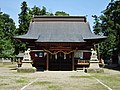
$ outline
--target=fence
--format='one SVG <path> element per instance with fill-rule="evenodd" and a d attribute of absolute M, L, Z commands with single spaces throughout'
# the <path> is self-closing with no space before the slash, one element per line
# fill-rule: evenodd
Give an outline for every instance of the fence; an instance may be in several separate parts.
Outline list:
<path fill-rule="evenodd" d="M 7 64 L 12 64 L 16 61 L 14 61 L 13 58 L 6 58 L 0 57 L 0 63 Z"/>

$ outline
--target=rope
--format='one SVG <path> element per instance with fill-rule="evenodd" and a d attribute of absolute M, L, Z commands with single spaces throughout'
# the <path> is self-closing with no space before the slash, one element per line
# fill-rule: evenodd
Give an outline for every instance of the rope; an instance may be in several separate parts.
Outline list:
<path fill-rule="evenodd" d="M 62 51 L 62 50 L 52 53 L 51 51 L 45 49 L 43 50 L 53 55 L 58 54 L 56 53 L 63 52 L 65 54 L 69 54 L 76 51 L 77 50 L 73 50 L 69 52 Z"/>

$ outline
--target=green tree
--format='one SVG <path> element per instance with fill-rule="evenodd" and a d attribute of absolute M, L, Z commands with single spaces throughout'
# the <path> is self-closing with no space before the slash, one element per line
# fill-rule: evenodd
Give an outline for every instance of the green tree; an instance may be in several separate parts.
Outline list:
<path fill-rule="evenodd" d="M 41 14 L 39 15 L 46 15 L 47 11 L 46 13 L 46 7 L 43 6 L 41 10 Z"/>
<path fill-rule="evenodd" d="M 44 16 L 54 16 L 54 14 L 50 11 L 48 11 L 50 12 L 46 11 L 46 15 Z"/>
<path fill-rule="evenodd" d="M 12 18 L 11 19 L 9 15 L 2 12 L 0 12 L 0 57 L 8 57 L 13 56 L 15 50 L 14 47 L 14 41 L 13 36 L 15 35 L 15 31 L 16 29 L 15 24 Z"/>
<path fill-rule="evenodd" d="M 47 12 L 45 7 L 43 6 L 41 10 L 39 7 L 35 6 L 29 10 L 29 15 L 30 13 L 31 17 L 35 15 L 48 16 L 53 16 L 53 13 Z"/>
<path fill-rule="evenodd" d="M 34 15 L 41 15 L 41 9 L 39 7 L 35 6 L 33 8 L 29 10 L 29 14 Z"/>
<path fill-rule="evenodd" d="M 65 12 L 61 11 L 56 11 L 55 14 L 57 16 L 69 16 L 69 14 Z"/>
<path fill-rule="evenodd" d="M 103 11 L 102 12 L 103 14 L 102 15 L 98 17 L 94 16 L 95 21 L 94 30 L 95 34 L 99 34 L 99 36 L 101 32 L 102 34 L 108 36 L 106 40 L 100 44 L 101 48 L 100 46 L 101 50 L 100 48 L 101 52 L 101 54 L 105 59 L 106 57 L 104 56 L 109 56 L 111 53 L 112 50 L 113 52 L 116 47 L 118 52 L 120 49 L 120 19 L 119 21 L 120 17 L 120 1 L 118 0 L 111 0 L 111 1 L 108 5 L 106 9 Z"/>
<path fill-rule="evenodd" d="M 95 34 L 99 35 L 103 34 L 100 32 L 102 32 L 101 27 L 100 18 L 98 16 L 94 15 L 91 17 L 93 17 L 95 22 L 93 23 L 96 25 L 93 26 L 94 30 L 93 30 Z"/>
<path fill-rule="evenodd" d="M 21 6 L 21 11 L 19 15 L 19 26 L 17 34 L 22 35 L 27 33 L 29 26 L 29 24 L 31 19 L 29 13 L 28 14 L 29 9 L 26 2 L 24 1 Z"/>
<path fill-rule="evenodd" d="M 21 5 L 21 11 L 19 15 L 18 13 L 19 19 L 19 27 L 16 32 L 17 35 L 23 35 L 27 33 L 31 19 L 31 17 L 29 13 L 29 9 L 26 2 L 24 0 Z M 15 53 L 18 54 L 20 52 L 24 52 L 26 49 L 26 43 L 24 43 L 19 41 L 14 42 L 16 43 L 15 49 Z"/>

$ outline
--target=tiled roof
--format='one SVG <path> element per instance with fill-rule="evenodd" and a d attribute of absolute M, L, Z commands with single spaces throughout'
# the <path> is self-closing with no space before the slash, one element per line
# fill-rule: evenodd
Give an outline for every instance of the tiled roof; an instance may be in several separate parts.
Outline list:
<path fill-rule="evenodd" d="M 35 18 L 34 17 L 33 22 L 31 22 L 29 29 L 27 33 L 27 34 L 19 36 L 14 37 L 20 39 L 36 39 L 36 42 L 85 42 L 86 39 L 96 39 L 107 38 L 103 36 L 100 36 L 96 35 L 91 32 L 89 24 L 86 21 L 86 19 L 84 20 L 85 17 L 82 17 L 83 19 L 79 19 L 80 18 L 81 17 L 77 17 L 76 16 L 75 20 L 74 17 L 67 17 L 67 18 L 66 20 L 64 16 L 64 19 L 62 18 L 57 17 L 55 18 L 51 17 L 47 17 L 47 15 L 45 19 L 45 17 L 42 19 L 41 19 L 43 21 L 40 21 L 40 18 L 42 18 L 42 17 L 38 18 L 37 16 L 38 20 Z M 47 20 L 46 18 L 47 18 L 51 18 Z M 57 21 L 57 18 L 59 19 L 59 21 Z M 77 21 L 77 18 L 80 20 Z M 82 20 L 84 21 L 79 21 Z M 60 22 L 60 18 L 61 20 Z"/>

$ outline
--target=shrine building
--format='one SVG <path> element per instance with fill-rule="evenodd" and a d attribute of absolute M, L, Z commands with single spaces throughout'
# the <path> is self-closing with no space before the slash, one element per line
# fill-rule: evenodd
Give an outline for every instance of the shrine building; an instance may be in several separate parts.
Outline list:
<path fill-rule="evenodd" d="M 94 48 L 94 45 L 98 43 L 106 38 L 106 36 L 102 36 L 96 35 L 95 34 L 91 32 L 89 24 L 86 20 L 86 17 L 84 16 L 34 16 L 30 24 L 28 32 L 24 35 L 16 36 L 14 38 L 23 42 L 27 42 L 28 44 L 28 48 L 30 48 L 30 51 L 31 59 L 33 62 L 33 67 L 40 68 L 45 69 L 43 70 L 64 71 L 75 70 L 80 67 L 83 66 L 89 66 L 89 62 L 91 54 L 91 48 Z"/>

